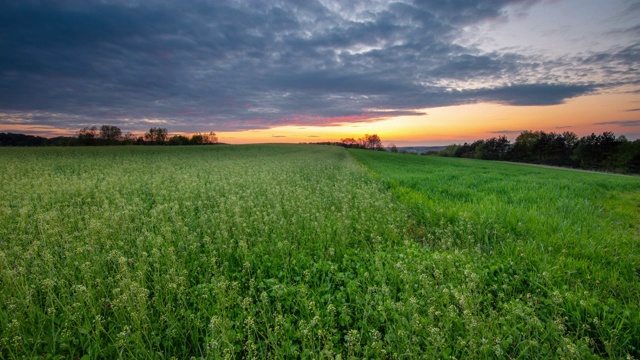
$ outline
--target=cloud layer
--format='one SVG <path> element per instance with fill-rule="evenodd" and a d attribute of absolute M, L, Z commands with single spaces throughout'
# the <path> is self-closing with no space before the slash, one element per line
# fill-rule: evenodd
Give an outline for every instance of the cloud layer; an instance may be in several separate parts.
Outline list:
<path fill-rule="evenodd" d="M 267 128 L 280 125 L 324 125 L 342 122 L 370 121 L 386 117 L 417 114 L 417 109 L 488 101 L 512 105 L 552 105 L 605 87 L 640 83 L 637 71 L 640 47 L 637 43 L 605 54 L 588 53 L 578 58 L 558 59 L 512 53 L 484 52 L 458 41 L 465 26 L 490 21 L 505 21 L 505 6 L 531 6 L 538 0 L 446 1 L 342 1 L 320 0 L 299 1 L 203 0 L 187 1 L 171 0 L 8 0 L 0 3 L 0 123 L 26 124 L 74 129 L 87 125 L 108 123 L 135 131 L 162 124 L 173 131 L 224 131 Z"/>
<path fill-rule="evenodd" d="M 596 125 L 618 125 L 624 127 L 640 127 L 640 120 L 622 120 L 620 121 L 614 121 L 600 122 L 594 124 Z"/>

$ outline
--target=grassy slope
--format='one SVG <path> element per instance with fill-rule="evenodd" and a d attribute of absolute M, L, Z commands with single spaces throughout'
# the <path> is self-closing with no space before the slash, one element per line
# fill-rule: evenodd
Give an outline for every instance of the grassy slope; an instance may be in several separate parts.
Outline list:
<path fill-rule="evenodd" d="M 607 356 L 624 357 L 627 353 L 639 357 L 640 331 L 640 237 L 638 225 L 640 221 L 640 178 L 531 167 L 493 162 L 360 151 L 351 152 L 389 186 L 400 202 L 407 205 L 419 224 L 414 232 L 432 251 L 454 252 L 469 251 L 476 258 L 473 267 L 482 274 L 482 285 L 475 297 L 483 304 L 478 310 L 485 313 L 500 312 L 516 303 L 526 302 L 527 320 L 534 316 L 538 318 L 547 333 L 538 339 L 551 348 Z M 535 339 L 535 332 L 517 331 L 522 339 Z M 523 320 L 516 328 L 527 327 L 527 321 Z M 506 326 L 499 321 L 495 326 Z"/>

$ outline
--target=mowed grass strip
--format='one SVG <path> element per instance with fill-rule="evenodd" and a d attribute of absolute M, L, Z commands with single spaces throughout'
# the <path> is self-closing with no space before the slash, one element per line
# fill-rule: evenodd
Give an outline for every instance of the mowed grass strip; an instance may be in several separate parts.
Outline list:
<path fill-rule="evenodd" d="M 462 310 L 462 316 L 440 316 L 432 326 L 441 327 L 460 321 L 459 332 L 449 331 L 447 341 L 458 341 L 477 347 L 479 341 L 493 346 L 497 357 L 546 357 L 589 358 L 593 357 L 640 358 L 640 187 L 640 178 L 534 167 L 494 162 L 351 150 L 353 154 L 390 188 L 399 202 L 406 205 L 416 222 L 413 232 L 415 238 L 431 251 L 446 256 L 464 255 L 464 259 L 441 275 L 446 288 L 460 300 L 455 306 L 468 306 L 469 312 Z M 467 357 L 472 350 L 453 351 L 456 357 Z M 450 275 L 469 272 L 467 277 Z M 446 314 L 443 308 L 434 310 Z"/>

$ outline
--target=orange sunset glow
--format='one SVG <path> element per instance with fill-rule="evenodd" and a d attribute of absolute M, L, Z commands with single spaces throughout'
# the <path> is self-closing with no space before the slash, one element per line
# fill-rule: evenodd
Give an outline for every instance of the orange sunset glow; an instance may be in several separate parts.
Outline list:
<path fill-rule="evenodd" d="M 513 140 L 522 130 L 540 130 L 559 133 L 570 130 L 580 136 L 608 131 L 626 135 L 631 140 L 640 137 L 640 126 L 630 127 L 614 124 L 596 124 L 611 121 L 630 121 L 634 119 L 634 113 L 626 110 L 640 105 L 638 95 L 620 91 L 605 94 L 587 95 L 568 101 L 564 104 L 545 106 L 512 106 L 488 103 L 474 104 L 422 109 L 427 115 L 403 116 L 368 122 L 342 123 L 325 126 L 280 126 L 269 129 L 218 133 L 221 142 L 234 144 L 272 142 L 294 143 L 307 142 L 337 141 L 342 138 L 352 137 L 356 138 L 366 134 L 379 134 L 385 144 L 394 144 L 400 146 L 435 145 L 469 142 L 480 139 L 503 135 Z"/>

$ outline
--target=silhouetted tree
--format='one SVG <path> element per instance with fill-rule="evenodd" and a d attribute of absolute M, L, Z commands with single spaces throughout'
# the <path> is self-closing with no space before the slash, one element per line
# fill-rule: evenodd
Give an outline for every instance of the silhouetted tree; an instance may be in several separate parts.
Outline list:
<path fill-rule="evenodd" d="M 549 133 L 542 131 L 524 131 L 519 135 L 507 157 L 509 160 L 561 166 L 571 166 L 574 164 L 571 158 L 571 155 L 578 137 L 573 132 L 566 132 L 562 134 L 557 134 L 553 132 Z"/>
<path fill-rule="evenodd" d="M 512 161 L 529 162 L 533 162 L 537 159 L 534 159 L 533 150 L 534 145 L 539 139 L 540 132 L 527 131 L 523 131 L 516 139 L 514 144 L 510 152 L 510 156 Z"/>
<path fill-rule="evenodd" d="M 476 151 L 476 158 L 488 160 L 503 160 L 510 146 L 510 142 L 505 136 L 501 136 L 497 138 L 491 138 L 484 141 L 477 146 Z"/>
<path fill-rule="evenodd" d="M 29 135 L 9 133 L 0 133 L 0 146 L 43 146 L 48 144 L 47 139 L 42 137 Z"/>
<path fill-rule="evenodd" d="M 99 133 L 99 137 L 104 143 L 109 144 L 114 144 L 118 142 L 122 137 L 122 133 L 121 129 L 116 126 L 108 125 L 102 125 Z"/>
<path fill-rule="evenodd" d="M 382 142 L 380 138 L 377 134 L 369 135 L 370 134 L 365 134 L 365 135 L 362 142 L 364 148 L 371 150 L 382 150 L 383 148 Z"/>
<path fill-rule="evenodd" d="M 216 134 L 217 133 L 211 132 L 207 133 L 197 133 L 193 135 L 189 141 L 190 144 L 195 145 L 210 144 L 214 144 L 218 142 L 218 138 Z"/>
<path fill-rule="evenodd" d="M 56 137 L 48 139 L 47 140 L 47 145 L 52 146 L 78 146 L 79 144 L 79 140 L 75 137 L 66 137 L 62 136 L 60 137 Z"/>
<path fill-rule="evenodd" d="M 473 143 L 472 142 L 473 150 L 473 158 L 478 159 L 483 159 L 483 157 L 485 142 L 484 140 L 478 140 Z"/>
<path fill-rule="evenodd" d="M 624 136 L 616 137 L 612 132 L 606 132 L 601 135 L 592 134 L 579 139 L 574 132 L 566 132 L 559 134 L 553 132 L 547 133 L 543 131 L 523 131 L 516 139 L 514 145 L 510 146 L 509 142 L 505 137 L 493 138 L 485 140 L 478 140 L 470 144 L 466 142 L 462 145 L 451 145 L 439 153 L 443 156 L 452 155 L 458 157 L 499 160 L 506 160 L 562 166 L 568 166 L 599 170 L 633 173 L 640 173 L 640 139 L 630 143 Z"/>
<path fill-rule="evenodd" d="M 215 132 L 210 132 L 203 135 L 203 143 L 206 144 L 214 144 L 218 143 L 218 137 Z"/>
<path fill-rule="evenodd" d="M 478 140 L 470 144 L 465 142 L 463 145 L 458 146 L 455 152 L 455 157 L 470 158 L 476 158 L 479 152 L 481 153 L 481 149 L 479 150 L 477 149 L 484 144 L 484 140 Z"/>
<path fill-rule="evenodd" d="M 358 147 L 358 142 L 353 138 L 345 138 L 341 139 L 342 146 L 349 148 L 353 148 Z"/>
<path fill-rule="evenodd" d="M 439 152 L 439 155 L 445 157 L 452 157 L 456 156 L 456 152 L 459 146 L 460 145 L 454 144 L 447 146 L 445 149 Z"/>
<path fill-rule="evenodd" d="M 640 139 L 639 139 L 625 145 L 624 146 L 626 153 L 627 160 L 625 164 L 626 166 L 626 172 L 640 174 Z"/>
<path fill-rule="evenodd" d="M 144 140 L 150 142 L 152 142 L 156 144 L 163 144 L 166 140 L 168 136 L 168 130 L 165 128 L 158 128 L 152 127 L 149 131 L 144 134 Z"/>
<path fill-rule="evenodd" d="M 612 132 L 605 132 L 601 135 L 592 134 L 584 137 L 579 140 L 573 153 L 573 159 L 582 167 L 592 169 L 615 170 L 626 166 L 615 160 L 619 149 L 624 150 L 624 145 L 629 141 L 623 136 L 616 138 Z M 621 156 L 617 159 L 622 161 L 625 156 Z"/>
<path fill-rule="evenodd" d="M 168 140 L 169 145 L 189 145 L 190 140 L 186 136 L 180 135 L 174 135 Z"/>
<path fill-rule="evenodd" d="M 568 148 L 573 149 L 576 145 L 578 141 L 578 137 L 575 133 L 568 131 L 567 131 L 562 134 L 565 143 Z"/>
<path fill-rule="evenodd" d="M 80 145 L 96 145 L 98 133 L 98 130 L 96 126 L 91 126 L 93 127 L 85 127 L 79 130 L 77 134 L 78 141 Z"/>
<path fill-rule="evenodd" d="M 123 137 L 123 138 L 122 142 L 126 145 L 135 145 L 136 143 L 136 136 L 130 132 L 127 132 Z"/>
<path fill-rule="evenodd" d="M 204 142 L 203 141 L 202 135 L 198 134 L 194 134 L 189 141 L 190 144 L 193 145 L 200 145 Z"/>

